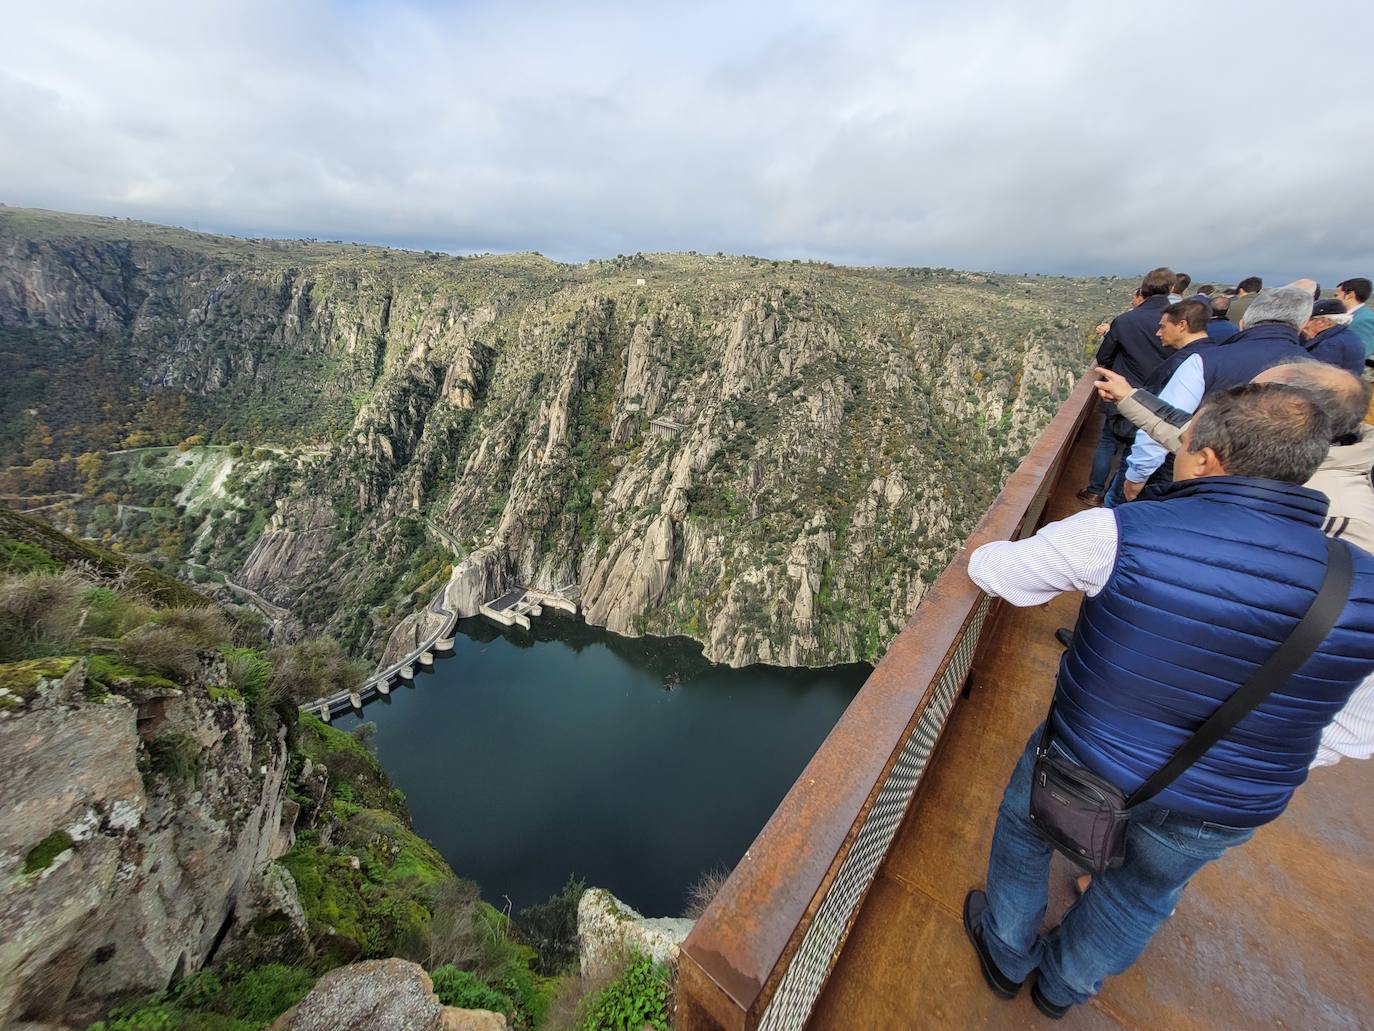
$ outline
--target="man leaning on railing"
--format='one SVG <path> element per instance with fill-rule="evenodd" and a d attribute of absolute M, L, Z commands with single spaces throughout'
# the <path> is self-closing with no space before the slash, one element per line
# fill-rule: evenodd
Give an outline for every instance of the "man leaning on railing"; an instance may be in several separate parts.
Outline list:
<path fill-rule="evenodd" d="M 1044 527 L 1030 539 L 989 543 L 970 556 L 969 575 L 983 591 L 1019 606 L 1041 604 L 1067 590 L 1086 594 L 1072 640 L 1060 667 L 1046 734 L 1033 733 L 1000 802 L 985 889 L 969 892 L 964 922 L 990 989 L 1010 999 L 1033 972 L 1032 999 L 1042 1012 L 1055 1018 L 1100 991 L 1105 978 L 1134 964 L 1197 870 L 1282 813 L 1314 758 L 1323 729 L 1374 667 L 1374 556 L 1322 536 L 1327 497 L 1303 486 L 1326 457 L 1332 425 L 1307 394 L 1282 384 L 1249 384 L 1208 396 L 1183 435 L 1172 484 L 1154 501 L 1087 511 Z M 1094 872 L 1092 884 L 1048 934 L 1042 935 L 1051 856 L 1057 848 Z"/>

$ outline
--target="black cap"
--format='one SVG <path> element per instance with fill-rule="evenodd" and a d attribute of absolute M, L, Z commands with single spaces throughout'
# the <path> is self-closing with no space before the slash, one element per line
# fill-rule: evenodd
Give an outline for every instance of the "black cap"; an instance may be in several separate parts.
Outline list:
<path fill-rule="evenodd" d="M 1312 312 L 1312 318 L 1334 315 L 1342 315 L 1346 313 L 1346 308 L 1342 302 L 1334 298 L 1327 298 L 1314 301 Z"/>

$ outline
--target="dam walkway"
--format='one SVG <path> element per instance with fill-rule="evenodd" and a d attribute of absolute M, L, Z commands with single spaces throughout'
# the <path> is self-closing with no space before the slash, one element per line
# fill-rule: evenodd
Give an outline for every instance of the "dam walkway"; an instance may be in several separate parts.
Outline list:
<path fill-rule="evenodd" d="M 1075 390 L 929 593 L 715 897 L 682 947 L 677 984 L 676 1031 L 779 1029 L 902 1031 L 926 1028 L 1211 1029 L 1372 1027 L 1374 1011 L 1374 762 L 1349 761 L 1314 771 L 1283 817 L 1199 873 L 1141 959 L 1126 973 L 1109 979 L 1100 995 L 1056 1022 L 1039 1015 L 1024 989 L 1012 1002 L 999 999 L 986 987 L 960 921 L 964 894 L 982 884 L 1000 794 L 1032 730 L 1046 713 L 1061 652 L 1052 632 L 1074 622 L 1080 597 L 1066 594 L 1045 606 L 1017 609 L 984 597 L 965 575 L 967 556 L 984 541 L 1027 536 L 1043 523 L 1081 509 L 1072 494 L 1086 479 L 1097 428 L 1089 376 Z M 1047 921 L 1055 923 L 1070 902 L 1072 865 L 1056 856 Z"/>
<path fill-rule="evenodd" d="M 451 652 L 454 646 L 453 635 L 458 619 L 457 613 L 447 603 L 448 583 L 428 604 L 427 610 L 440 618 L 438 628 L 398 661 L 387 667 L 375 672 L 353 691 L 344 690 L 299 706 L 302 711 L 311 713 L 326 721 L 352 710 L 359 710 L 369 702 L 388 695 L 397 683 L 413 681 L 416 668 L 426 668 L 432 665 L 435 654 Z"/>

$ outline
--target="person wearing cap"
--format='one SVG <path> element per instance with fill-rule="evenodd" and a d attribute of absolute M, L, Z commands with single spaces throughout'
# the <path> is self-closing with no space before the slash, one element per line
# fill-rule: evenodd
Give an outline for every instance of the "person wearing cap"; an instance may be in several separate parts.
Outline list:
<path fill-rule="evenodd" d="M 1239 333 L 1227 343 L 1195 353 L 1180 365 L 1158 394 L 1165 403 L 1189 413 L 1196 411 L 1204 395 L 1249 382 L 1260 372 L 1283 361 L 1307 356 L 1298 335 L 1310 318 L 1313 303 L 1311 290 L 1300 286 L 1287 286 L 1261 291 L 1249 305 Z M 1152 475 L 1162 466 L 1168 452 L 1140 430 L 1124 463 L 1125 475 L 1106 500 L 1108 507 L 1137 498 Z"/>
<path fill-rule="evenodd" d="M 1334 298 L 1326 298 L 1314 302 L 1311 316 L 1301 331 L 1303 347 L 1316 359 L 1342 368 L 1358 377 L 1363 371 L 1365 359 L 1364 341 L 1350 329 L 1351 316 L 1341 301 Z"/>
<path fill-rule="evenodd" d="M 1351 316 L 1350 328 L 1364 343 L 1366 359 L 1374 354 L 1374 313 L 1368 306 L 1372 288 L 1371 279 L 1359 277 L 1345 280 L 1336 286 L 1335 295 L 1342 303 Z"/>

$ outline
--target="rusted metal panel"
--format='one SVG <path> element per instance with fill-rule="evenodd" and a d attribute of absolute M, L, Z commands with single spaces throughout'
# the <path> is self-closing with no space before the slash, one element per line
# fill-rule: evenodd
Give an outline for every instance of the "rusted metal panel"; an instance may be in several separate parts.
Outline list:
<path fill-rule="evenodd" d="M 950 562 L 726 882 L 683 946 L 683 969 L 689 972 L 678 988 L 678 1019 L 698 1020 L 704 1012 L 721 1027 L 755 1028 L 864 820 L 983 596 L 966 577 L 967 556 L 977 544 L 1033 531 L 1062 464 L 1092 406 L 1091 377 L 1085 375 L 987 511 L 965 547 Z"/>

